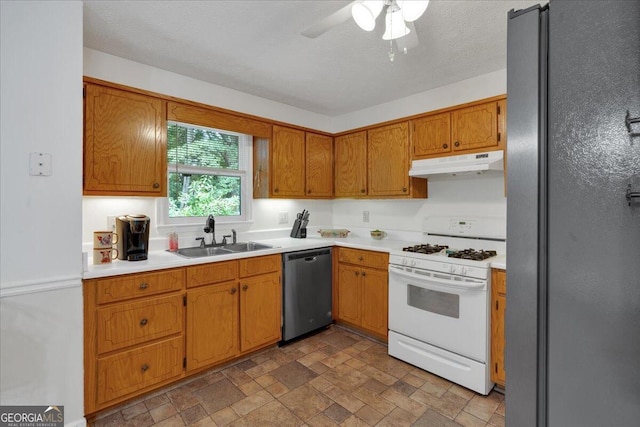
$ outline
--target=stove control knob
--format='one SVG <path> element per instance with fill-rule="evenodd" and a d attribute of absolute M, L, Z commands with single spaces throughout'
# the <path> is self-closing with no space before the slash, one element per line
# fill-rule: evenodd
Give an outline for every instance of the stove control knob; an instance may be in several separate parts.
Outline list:
<path fill-rule="evenodd" d="M 413 267 L 417 266 L 416 265 L 416 260 L 411 260 L 410 265 Z"/>
<path fill-rule="evenodd" d="M 408 262 L 407 259 L 402 259 L 402 263 L 403 265 L 407 265 Z"/>
<path fill-rule="evenodd" d="M 461 270 L 461 274 L 464 275 L 466 274 L 468 270 L 467 269 L 466 267 L 462 267 Z"/>
<path fill-rule="evenodd" d="M 449 270 L 450 273 L 456 273 L 456 266 L 454 265 L 450 265 Z"/>

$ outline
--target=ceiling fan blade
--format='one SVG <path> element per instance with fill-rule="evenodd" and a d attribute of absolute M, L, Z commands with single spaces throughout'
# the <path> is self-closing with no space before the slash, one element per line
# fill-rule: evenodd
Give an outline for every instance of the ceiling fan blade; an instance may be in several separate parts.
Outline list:
<path fill-rule="evenodd" d="M 413 22 L 407 22 L 406 24 L 410 31 L 406 36 L 395 39 L 396 44 L 398 51 L 403 52 L 407 51 L 418 46 L 419 42 L 418 36 Z"/>
<path fill-rule="evenodd" d="M 311 26 L 301 33 L 304 36 L 310 38 L 316 38 L 332 28 L 345 22 L 351 18 L 351 9 L 354 2 L 350 3 L 342 8 Z"/>

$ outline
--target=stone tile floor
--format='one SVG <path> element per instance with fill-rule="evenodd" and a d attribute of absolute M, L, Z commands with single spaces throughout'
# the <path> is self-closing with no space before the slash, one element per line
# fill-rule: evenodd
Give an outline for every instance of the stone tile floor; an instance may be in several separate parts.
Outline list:
<path fill-rule="evenodd" d="M 367 426 L 421 426 L 438 427 L 461 426 L 504 426 L 505 403 L 503 395 L 493 391 L 486 397 L 388 356 L 386 346 L 337 326 L 332 326 L 323 332 L 285 346 L 270 348 L 230 366 L 206 372 L 170 388 L 166 388 L 142 399 L 127 404 L 99 416 L 95 423 L 95 427 L 148 426 Z"/>

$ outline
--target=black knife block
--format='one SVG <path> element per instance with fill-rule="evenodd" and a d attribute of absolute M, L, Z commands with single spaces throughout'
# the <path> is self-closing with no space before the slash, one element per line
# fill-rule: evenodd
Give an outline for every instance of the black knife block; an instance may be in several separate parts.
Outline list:
<path fill-rule="evenodd" d="M 307 230 L 306 227 L 302 227 L 302 222 L 298 219 L 296 219 L 292 228 L 290 235 L 290 237 L 295 238 L 306 238 L 307 232 L 306 234 Z"/>

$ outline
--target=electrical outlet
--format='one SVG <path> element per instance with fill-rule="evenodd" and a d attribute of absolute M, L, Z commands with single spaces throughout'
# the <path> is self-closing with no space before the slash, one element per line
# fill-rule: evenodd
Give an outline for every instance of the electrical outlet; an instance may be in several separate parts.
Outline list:
<path fill-rule="evenodd" d="M 288 222 L 288 212 L 279 212 L 279 224 L 287 224 Z"/>
<path fill-rule="evenodd" d="M 363 211 L 362 214 L 363 222 L 369 222 L 369 211 Z"/>

